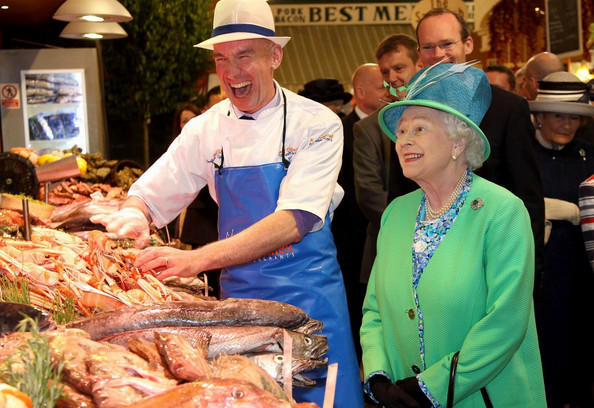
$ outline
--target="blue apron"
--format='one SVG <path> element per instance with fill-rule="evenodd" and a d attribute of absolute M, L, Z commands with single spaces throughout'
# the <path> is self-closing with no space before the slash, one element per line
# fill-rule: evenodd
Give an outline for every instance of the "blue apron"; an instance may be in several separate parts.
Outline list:
<path fill-rule="evenodd" d="M 356 408 L 364 406 L 360 374 L 353 342 L 342 274 L 336 259 L 336 250 L 330 228 L 330 220 L 327 214 L 324 226 L 321 230 L 307 234 L 300 242 L 290 244 L 252 262 L 222 269 L 220 281 L 222 299 L 230 297 L 274 300 L 294 305 L 301 308 L 312 318 L 324 322 L 324 328 L 320 334 L 328 337 L 328 364 L 338 362 L 338 372 L 334 408 Z M 283 163 L 272 163 L 261 165 L 237 167 L 223 167 L 224 153 L 215 175 L 215 184 L 219 206 L 219 238 L 223 239 L 247 228 L 275 211 L 281 182 L 286 175 L 288 162 L 284 158 L 284 137 L 286 121 L 285 109 L 283 132 Z M 298 402 L 315 402 L 322 408 L 325 389 L 326 370 L 318 369 L 304 374 L 316 380 L 316 388 L 293 388 L 293 398 Z"/>

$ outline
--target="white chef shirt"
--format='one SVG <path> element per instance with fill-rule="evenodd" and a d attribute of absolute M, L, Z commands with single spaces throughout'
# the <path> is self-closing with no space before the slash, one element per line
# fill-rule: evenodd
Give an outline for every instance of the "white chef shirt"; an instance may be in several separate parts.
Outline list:
<path fill-rule="evenodd" d="M 202 187 L 207 185 L 212 198 L 217 201 L 214 182 L 216 169 L 214 164 L 221 164 L 221 147 L 224 151 L 224 167 L 250 166 L 281 162 L 283 118 L 283 103 L 281 98 L 280 105 L 261 111 L 256 121 L 239 120 L 234 116 L 229 99 L 223 100 L 204 113 L 190 120 L 167 150 L 131 187 L 128 194 L 139 197 L 147 204 L 150 217 L 158 228 L 165 226 L 191 203 Z M 311 212 L 323 220 L 311 230 L 320 229 L 328 211 L 333 211 L 342 199 L 345 191 L 336 183 L 341 164 L 343 145 L 343 131 L 340 118 L 326 107 L 283 88 L 287 101 L 285 157 L 291 163 L 281 185 L 276 210 L 299 210 Z M 280 87 L 275 82 L 278 97 Z"/>

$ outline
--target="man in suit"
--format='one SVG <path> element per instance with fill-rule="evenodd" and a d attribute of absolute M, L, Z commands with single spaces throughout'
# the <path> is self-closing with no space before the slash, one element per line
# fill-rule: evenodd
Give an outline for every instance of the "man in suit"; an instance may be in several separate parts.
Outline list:
<path fill-rule="evenodd" d="M 492 99 L 490 107 L 482 121 L 480 127 L 488 138 L 491 148 L 491 156 L 477 172 L 481 176 L 504 187 L 523 200 L 531 218 L 531 224 L 535 239 L 535 288 L 538 295 L 541 286 L 544 251 L 544 203 L 542 185 L 532 141 L 534 137 L 534 128 L 530 119 L 530 112 L 526 99 L 497 87 L 491 85 Z M 467 55 L 473 51 L 473 40 L 466 28 L 466 24 L 463 17 L 446 8 L 437 8 L 429 11 L 419 22 L 416 29 L 420 58 L 425 67 L 439 62 L 464 63 Z"/>
<path fill-rule="evenodd" d="M 366 286 L 376 253 L 376 243 L 380 225 L 381 216 L 386 206 L 394 197 L 418 188 L 416 184 L 403 176 L 394 148 L 394 143 L 387 138 L 381 130 L 378 123 L 378 109 L 368 116 L 355 123 L 353 127 L 354 142 L 353 147 L 353 160 L 356 198 L 359 206 L 368 221 L 363 259 L 361 263 L 360 284 L 360 293 L 364 296 Z M 387 37 L 377 46 L 375 55 L 384 81 L 404 96 L 403 87 L 407 85 L 410 79 L 421 67 L 418 54 L 416 41 L 410 37 L 402 34 L 395 34 Z M 387 102 L 391 102 L 393 98 L 388 96 Z"/>
<path fill-rule="evenodd" d="M 359 276 L 366 234 L 367 220 L 361 211 L 357 203 L 355 193 L 353 158 L 353 128 L 354 124 L 380 108 L 389 96 L 384 86 L 381 72 L 377 64 L 367 63 L 357 67 L 352 76 L 352 89 L 355 101 L 354 108 L 342 121 L 344 132 L 344 146 L 341 169 L 338 178 L 338 182 L 344 189 L 345 195 L 341 203 L 335 211 L 332 223 L 332 229 L 337 250 L 337 256 L 344 278 L 352 329 L 358 358 L 360 363 L 361 351 L 358 340 L 361 321 L 361 308 L 364 294 L 359 287 Z"/>

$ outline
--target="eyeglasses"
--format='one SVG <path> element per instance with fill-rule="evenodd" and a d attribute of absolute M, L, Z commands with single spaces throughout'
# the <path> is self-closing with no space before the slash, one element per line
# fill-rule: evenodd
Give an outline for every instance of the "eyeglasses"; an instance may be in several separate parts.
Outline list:
<path fill-rule="evenodd" d="M 419 48 L 419 52 L 425 54 L 433 53 L 436 47 L 438 47 L 442 50 L 445 51 L 450 49 L 456 44 L 462 40 L 458 40 L 456 41 L 445 41 L 441 42 L 436 45 L 431 44 L 427 44 L 420 47 Z"/>

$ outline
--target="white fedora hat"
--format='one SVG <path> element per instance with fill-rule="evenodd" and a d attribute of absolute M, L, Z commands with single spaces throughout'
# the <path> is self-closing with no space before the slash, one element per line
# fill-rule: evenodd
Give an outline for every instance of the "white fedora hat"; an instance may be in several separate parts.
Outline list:
<path fill-rule="evenodd" d="M 220 0 L 216 5 L 214 14 L 213 25 L 213 30 L 211 38 L 193 46 L 196 47 L 212 50 L 214 45 L 220 43 L 239 40 L 264 38 L 269 40 L 284 47 L 291 37 L 277 37 L 275 34 L 274 20 L 271 8 L 265 0 Z"/>
<path fill-rule="evenodd" d="M 590 104 L 590 94 L 587 84 L 583 82 L 576 76 L 568 72 L 560 71 L 547 75 L 543 80 L 539 81 L 538 95 L 534 101 L 529 101 L 530 110 L 534 113 L 539 112 L 546 112 L 584 116 L 594 116 L 594 105 Z"/>

